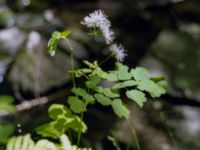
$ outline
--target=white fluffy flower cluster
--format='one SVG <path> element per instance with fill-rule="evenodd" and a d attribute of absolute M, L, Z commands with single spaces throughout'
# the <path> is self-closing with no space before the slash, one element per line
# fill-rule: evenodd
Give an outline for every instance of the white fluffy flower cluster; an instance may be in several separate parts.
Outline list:
<path fill-rule="evenodd" d="M 122 62 L 124 60 L 125 56 L 127 56 L 126 52 L 124 48 L 121 44 L 113 44 L 114 36 L 114 32 L 110 29 L 111 25 L 110 21 L 107 18 L 107 17 L 102 10 L 95 10 L 94 12 L 89 14 L 89 15 L 85 17 L 83 21 L 81 21 L 81 24 L 85 25 L 89 28 L 94 27 L 96 27 L 100 29 L 106 41 L 106 44 L 111 44 L 110 47 L 109 48 L 112 53 L 114 53 L 114 55 L 116 59 L 118 62 Z"/>
<path fill-rule="evenodd" d="M 115 57 L 118 62 L 122 62 L 126 56 L 127 56 L 126 51 L 122 45 L 121 44 L 117 45 L 118 44 L 112 44 L 110 47 L 110 51 L 114 53 Z"/>
<path fill-rule="evenodd" d="M 95 12 L 89 14 L 89 15 L 85 17 L 83 21 L 81 21 L 81 24 L 85 25 L 90 28 L 92 27 L 96 27 L 100 29 L 105 39 L 107 44 L 109 44 L 113 42 L 114 38 L 114 32 L 110 29 L 111 25 L 110 21 L 107 18 L 107 17 L 102 10 L 98 10 L 94 11 Z"/>

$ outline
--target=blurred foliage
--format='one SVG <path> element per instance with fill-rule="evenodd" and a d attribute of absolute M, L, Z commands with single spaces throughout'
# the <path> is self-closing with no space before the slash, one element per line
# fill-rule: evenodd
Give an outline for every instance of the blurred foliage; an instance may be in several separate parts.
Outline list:
<path fill-rule="evenodd" d="M 200 46 L 199 41 L 195 40 L 190 34 L 184 32 L 165 30 L 167 31 L 162 31 L 159 35 L 157 40 L 153 43 L 151 48 L 153 52 L 153 53 L 156 57 L 157 58 L 168 67 L 171 74 L 171 77 L 175 83 L 176 87 L 183 89 L 191 88 L 195 89 L 200 88 L 199 76 L 200 72 L 200 65 L 199 61 L 200 55 Z"/>

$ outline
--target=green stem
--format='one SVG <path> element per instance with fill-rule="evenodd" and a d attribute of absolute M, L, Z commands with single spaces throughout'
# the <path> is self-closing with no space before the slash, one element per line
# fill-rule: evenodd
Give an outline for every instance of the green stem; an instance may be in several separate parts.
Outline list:
<path fill-rule="evenodd" d="M 74 72 L 74 50 L 69 41 L 67 40 L 69 39 L 64 38 L 64 39 L 69 47 L 70 49 L 70 53 L 71 51 L 70 56 L 70 60 L 71 68 L 72 74 L 71 72 L 72 75 L 72 80 L 74 89 L 76 86 Z"/>
<path fill-rule="evenodd" d="M 99 66 L 103 64 L 107 61 L 112 57 L 115 55 L 112 54 L 109 56 L 101 62 L 100 61 Z"/>
<path fill-rule="evenodd" d="M 140 144 L 139 143 L 139 139 L 138 139 L 136 131 L 134 127 L 131 127 L 130 123 L 127 119 L 127 123 L 134 137 L 136 143 L 137 149 L 137 150 L 141 150 Z"/>

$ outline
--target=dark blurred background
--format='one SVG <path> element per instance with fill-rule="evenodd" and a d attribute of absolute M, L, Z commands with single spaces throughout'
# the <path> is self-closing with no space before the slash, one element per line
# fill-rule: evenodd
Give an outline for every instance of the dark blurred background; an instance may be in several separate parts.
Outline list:
<path fill-rule="evenodd" d="M 48 120 L 47 115 L 47 108 L 52 103 L 65 103 L 68 90 L 71 86 L 71 80 L 68 74 L 69 64 L 69 48 L 62 42 L 59 43 L 58 51 L 55 57 L 51 57 L 47 51 L 47 42 L 54 30 L 62 31 L 67 28 L 73 29 L 73 36 L 69 39 L 75 49 L 76 68 L 82 66 L 82 60 L 86 59 L 91 60 L 106 58 L 105 52 L 107 48 L 101 39 L 92 39 L 86 43 L 87 36 L 83 28 L 80 24 L 82 18 L 97 9 L 102 9 L 108 16 L 112 23 L 112 28 L 115 32 L 117 42 L 122 43 L 128 51 L 128 56 L 124 62 L 131 67 L 142 66 L 147 68 L 152 76 L 157 76 L 161 75 L 165 76 L 169 86 L 168 92 L 159 99 L 154 101 L 150 99 L 143 109 L 139 109 L 136 105 L 130 104 L 132 115 L 130 120 L 137 132 L 140 143 L 143 150 L 171 150 L 175 149 L 186 150 L 200 150 L 200 78 L 200 0 L 86 0 L 45 0 L 41 1 L 37 0 L 0 0 L 0 95 L 9 95 L 14 97 L 18 112 L 13 115 L 0 117 L 0 123 L 11 122 L 15 127 L 15 135 L 31 132 L 37 138 L 33 129 Z M 85 119 L 90 129 L 88 134 L 84 136 L 82 144 L 92 146 L 98 150 L 113 150 L 112 143 L 107 140 L 107 135 L 113 134 L 119 140 L 122 150 L 129 145 L 131 149 L 136 149 L 134 139 L 125 121 L 116 119 L 111 110 L 100 106 L 95 106 L 95 108 L 90 108 Z M 24 102 L 35 100 L 41 100 L 40 97 L 47 97 L 51 100 L 44 105 L 30 108 L 24 108 Z M 103 67 L 106 69 L 112 67 L 108 62 Z"/>

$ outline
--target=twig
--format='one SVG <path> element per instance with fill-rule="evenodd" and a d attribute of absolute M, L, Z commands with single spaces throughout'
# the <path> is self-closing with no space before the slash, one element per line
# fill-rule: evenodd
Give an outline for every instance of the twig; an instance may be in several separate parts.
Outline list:
<path fill-rule="evenodd" d="M 54 100 L 57 99 L 61 98 L 68 95 L 69 91 L 70 90 L 61 90 L 57 92 L 49 95 L 47 96 L 45 96 L 38 98 L 24 101 L 20 104 L 16 105 L 17 113 L 20 112 L 31 109 L 35 107 L 43 105 L 49 103 L 49 102 Z M 0 112 L 0 118 L 5 117 L 10 115 L 14 115 L 16 112 L 14 113 Z"/>

